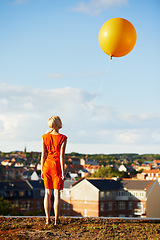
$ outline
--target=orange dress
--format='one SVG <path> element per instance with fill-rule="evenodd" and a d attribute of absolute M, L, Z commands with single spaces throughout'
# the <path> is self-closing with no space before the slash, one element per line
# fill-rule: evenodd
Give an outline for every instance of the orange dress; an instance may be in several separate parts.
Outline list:
<path fill-rule="evenodd" d="M 60 152 L 62 143 L 68 138 L 65 135 L 61 134 L 56 135 L 49 133 L 47 133 L 42 136 L 45 147 L 46 145 L 47 153 L 47 157 L 45 160 L 43 167 L 43 174 L 45 189 L 56 189 L 63 190 L 63 184 L 64 182 L 61 177 L 62 177 L 62 174 L 60 160 Z"/>

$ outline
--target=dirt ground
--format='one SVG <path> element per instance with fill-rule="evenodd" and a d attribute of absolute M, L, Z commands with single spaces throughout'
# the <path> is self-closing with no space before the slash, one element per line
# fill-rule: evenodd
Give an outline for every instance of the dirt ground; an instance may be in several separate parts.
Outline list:
<path fill-rule="evenodd" d="M 51 224 L 48 226 L 45 225 L 45 218 L 37 217 L 20 217 L 16 218 L 8 217 L 0 217 L 0 239 L 24 240 L 29 239 L 35 240 L 36 239 L 42 239 L 65 240 L 90 240 L 88 239 L 97 240 L 107 239 L 110 240 L 119 240 L 146 239 L 150 240 L 154 239 L 159 240 L 160 238 L 160 220 L 145 220 L 114 219 L 90 218 L 82 218 L 60 217 L 60 224 L 54 227 L 54 218 L 51 218 Z"/>

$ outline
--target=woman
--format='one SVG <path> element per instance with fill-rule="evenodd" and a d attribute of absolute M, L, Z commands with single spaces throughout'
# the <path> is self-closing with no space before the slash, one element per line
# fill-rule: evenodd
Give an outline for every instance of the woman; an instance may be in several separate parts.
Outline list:
<path fill-rule="evenodd" d="M 46 225 L 50 224 L 50 220 L 51 202 L 52 189 L 54 189 L 54 205 L 55 221 L 55 225 L 57 224 L 59 215 L 60 194 L 60 190 L 63 190 L 63 185 L 65 178 L 64 167 L 65 147 L 66 149 L 67 137 L 64 135 L 59 133 L 59 129 L 63 128 L 62 127 L 62 124 L 61 119 L 57 116 L 52 116 L 54 117 L 50 117 L 48 121 L 48 125 L 52 130 L 42 136 L 42 147 L 41 164 L 41 168 L 42 178 L 44 181 L 45 189 L 44 206 L 46 217 Z"/>

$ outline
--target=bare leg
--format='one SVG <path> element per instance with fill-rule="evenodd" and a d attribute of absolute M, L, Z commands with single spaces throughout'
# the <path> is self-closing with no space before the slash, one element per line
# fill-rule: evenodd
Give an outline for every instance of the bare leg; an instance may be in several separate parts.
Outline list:
<path fill-rule="evenodd" d="M 56 225 L 59 215 L 59 211 L 60 205 L 59 207 L 60 203 L 60 190 L 56 189 L 54 189 L 54 207 L 55 219 L 55 223 Z"/>
<path fill-rule="evenodd" d="M 50 217 L 51 205 L 51 201 L 52 189 L 45 189 L 44 205 L 44 209 L 45 211 L 46 217 L 48 220 L 49 222 Z"/>

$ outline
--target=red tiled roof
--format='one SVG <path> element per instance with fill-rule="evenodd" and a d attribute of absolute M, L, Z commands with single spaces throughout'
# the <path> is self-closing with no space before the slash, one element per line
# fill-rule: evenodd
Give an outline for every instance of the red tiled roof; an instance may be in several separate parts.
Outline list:
<path fill-rule="evenodd" d="M 142 174 L 143 173 L 160 173 L 160 170 L 158 169 L 152 169 L 150 170 L 146 171 L 148 170 L 143 170 Z"/>
<path fill-rule="evenodd" d="M 160 160 L 154 160 L 154 162 L 160 164 Z"/>

